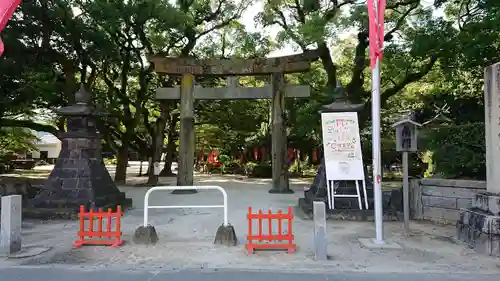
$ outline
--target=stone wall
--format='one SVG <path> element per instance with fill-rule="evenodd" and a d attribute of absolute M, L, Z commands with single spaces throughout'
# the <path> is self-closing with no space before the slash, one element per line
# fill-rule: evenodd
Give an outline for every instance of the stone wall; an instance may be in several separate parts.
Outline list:
<path fill-rule="evenodd" d="M 45 179 L 29 179 L 14 177 L 0 177 L 0 199 L 2 196 L 15 195 L 21 195 L 24 202 L 30 199 L 35 197 L 40 187 Z"/>
<path fill-rule="evenodd" d="M 472 202 L 478 192 L 486 192 L 486 182 L 482 181 L 464 180 L 430 179 L 414 179 L 410 181 L 411 199 L 410 205 L 412 218 L 416 220 L 427 220 L 439 223 L 448 224 L 455 224 L 459 218 L 460 208 L 468 208 L 472 206 Z"/>

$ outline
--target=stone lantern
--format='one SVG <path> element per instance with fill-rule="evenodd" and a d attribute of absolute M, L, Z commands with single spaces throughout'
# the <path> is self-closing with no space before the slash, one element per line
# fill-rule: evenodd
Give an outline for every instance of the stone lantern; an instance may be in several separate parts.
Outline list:
<path fill-rule="evenodd" d="M 335 101 L 330 104 L 322 106 L 320 112 L 360 112 L 364 108 L 364 104 L 354 104 L 349 101 L 347 92 L 340 82 L 338 82 L 336 88 L 334 91 Z"/>
<path fill-rule="evenodd" d="M 76 218 L 80 205 L 84 205 L 86 209 L 93 208 L 114 209 L 118 204 L 124 208 L 129 207 L 133 201 L 126 198 L 124 193 L 117 188 L 104 164 L 101 153 L 100 139 L 96 127 L 96 118 L 105 114 L 98 111 L 90 104 L 90 94 L 83 85 L 75 94 L 75 103 L 59 110 L 58 114 L 67 118 L 67 132 L 60 133 L 62 147 L 54 168 L 45 183 L 42 189 L 29 204 L 27 216 L 46 217 Z"/>

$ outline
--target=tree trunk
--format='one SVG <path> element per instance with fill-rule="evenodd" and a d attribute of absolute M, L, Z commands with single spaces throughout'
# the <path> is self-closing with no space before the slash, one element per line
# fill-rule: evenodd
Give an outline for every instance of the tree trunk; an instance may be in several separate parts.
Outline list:
<path fill-rule="evenodd" d="M 337 83 L 337 68 L 332 59 L 331 53 L 329 48 L 328 47 L 326 42 L 322 41 L 318 42 L 318 46 L 319 56 L 321 60 L 324 69 L 327 74 L 328 79 L 327 80 L 327 87 L 335 87 Z"/>
<path fill-rule="evenodd" d="M 118 152 L 117 159 L 117 161 L 115 173 L 115 180 L 114 178 L 115 183 L 120 184 L 125 184 L 126 182 L 126 176 L 128 161 L 128 146 L 127 142 L 124 141 L 121 146 Z"/>
<path fill-rule="evenodd" d="M 175 175 L 172 171 L 171 167 L 174 159 L 174 156 L 176 152 L 176 143 L 175 145 L 176 137 L 176 130 L 175 132 L 177 121 L 178 123 L 179 116 L 180 115 L 176 114 L 171 117 L 171 118 L 169 126 L 168 135 L 168 141 L 167 145 L 166 150 L 165 164 L 163 169 L 160 174 L 160 176 L 171 176 Z"/>
<path fill-rule="evenodd" d="M 175 140 L 170 141 L 170 138 L 167 145 L 166 154 L 164 167 L 160 175 L 163 176 L 173 176 L 175 175 L 172 171 L 171 167 L 173 163 L 174 156 L 176 151 L 176 147 Z"/>
<path fill-rule="evenodd" d="M 161 116 L 158 119 L 155 125 L 154 133 L 155 133 L 152 137 L 153 140 L 152 145 L 152 160 L 149 165 L 148 181 L 147 182 L 148 185 L 155 185 L 158 183 L 159 175 L 155 175 L 154 163 L 158 163 L 161 161 L 161 157 L 164 143 L 165 132 L 166 122 L 166 114 L 167 114 L 166 110 L 162 110 Z"/>
<path fill-rule="evenodd" d="M 150 170 L 152 163 L 151 165 L 152 161 L 152 158 L 150 157 L 148 157 L 147 164 L 148 162 L 147 169 L 147 170 L 145 174 L 143 175 L 148 176 L 150 174 L 151 168 Z"/>

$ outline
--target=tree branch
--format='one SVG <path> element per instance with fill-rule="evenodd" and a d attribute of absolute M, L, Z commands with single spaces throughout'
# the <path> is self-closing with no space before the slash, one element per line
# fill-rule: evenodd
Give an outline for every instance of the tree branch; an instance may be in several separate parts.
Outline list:
<path fill-rule="evenodd" d="M 6 119 L 0 118 L 0 127 L 16 127 L 27 128 L 40 132 L 45 132 L 50 133 L 59 138 L 59 130 L 53 126 L 44 124 L 37 123 L 29 120 L 24 120 Z"/>
<path fill-rule="evenodd" d="M 298 17 L 297 18 L 297 19 L 300 23 L 305 24 L 306 19 L 305 18 L 305 14 L 299 2 L 299 0 L 294 0 L 294 4 L 295 4 L 294 8 L 296 9 Z"/>
<path fill-rule="evenodd" d="M 407 16 L 420 5 L 418 1 L 406 11 L 403 14 L 398 20 L 393 28 L 384 35 L 384 41 L 390 41 L 392 38 L 394 33 L 399 30 L 405 21 Z"/>
<path fill-rule="evenodd" d="M 351 79 L 350 83 L 346 87 L 348 95 L 350 100 L 354 102 L 360 102 L 362 97 L 363 90 L 364 78 L 363 72 L 366 67 L 366 54 L 365 50 L 369 45 L 367 32 L 358 32 L 358 43 L 355 49 L 355 55 L 354 59 L 352 72 Z"/>
<path fill-rule="evenodd" d="M 395 9 L 401 6 L 411 5 L 412 4 L 416 4 L 420 3 L 420 0 L 407 0 L 403 1 L 397 2 L 393 4 L 388 4 L 386 7 L 386 9 Z"/>
<path fill-rule="evenodd" d="M 439 56 L 435 54 L 430 57 L 429 62 L 420 69 L 420 71 L 408 74 L 405 78 L 393 87 L 384 91 L 381 95 L 381 107 L 384 107 L 386 104 L 388 99 L 404 88 L 409 84 L 418 81 L 431 71 L 433 67 L 438 60 Z"/>
<path fill-rule="evenodd" d="M 345 2 L 338 4 L 337 0 L 336 2 L 335 0 L 333 7 L 325 12 L 325 13 L 324 17 L 326 21 L 329 21 L 333 19 L 342 6 L 349 4 L 352 4 L 356 2 L 356 0 L 346 0 Z"/>
<path fill-rule="evenodd" d="M 328 78 L 327 83 L 328 86 L 332 87 L 336 86 L 337 82 L 337 72 L 336 74 L 337 68 L 333 61 L 331 56 L 330 51 L 325 41 L 318 43 L 318 48 L 317 48 L 319 56 Z"/>

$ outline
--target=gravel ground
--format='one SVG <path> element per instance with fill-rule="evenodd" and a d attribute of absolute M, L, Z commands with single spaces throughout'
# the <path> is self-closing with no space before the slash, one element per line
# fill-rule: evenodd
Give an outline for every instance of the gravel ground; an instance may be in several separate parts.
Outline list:
<path fill-rule="evenodd" d="M 276 281 L 387 281 L 433 281 L 437 280 L 446 281 L 476 281 L 479 277 L 483 281 L 495 281 L 498 279 L 496 275 L 466 274 L 443 274 L 421 273 L 369 273 L 347 272 L 333 272 L 316 274 L 314 273 L 289 273 L 272 271 L 262 272 L 264 271 L 226 270 L 208 271 L 190 270 L 171 272 L 164 271 L 148 272 L 106 270 L 92 271 L 60 269 L 58 268 L 35 268 L 27 269 L 11 268 L 0 270 L 2 281 L 34 281 L 63 280 L 79 281 L 96 280 L 119 281 L 233 281 L 253 281 L 257 280 Z"/>
<path fill-rule="evenodd" d="M 400 244 L 402 250 L 373 250 L 362 247 L 357 238 L 375 237 L 375 228 L 372 222 L 328 221 L 328 252 L 331 258 L 327 261 L 317 262 L 313 260 L 313 222 L 306 219 L 296 209 L 293 229 L 298 249 L 294 255 L 281 252 L 259 252 L 249 256 L 244 249 L 247 232 L 246 212 L 249 206 L 256 210 L 285 210 L 290 206 L 296 206 L 303 189 L 309 183 L 300 181 L 291 181 L 296 194 L 269 194 L 270 181 L 257 179 L 250 180 L 232 176 L 196 176 L 196 185 L 220 185 L 227 191 L 229 200 L 229 222 L 234 226 L 240 242 L 235 248 L 213 244 L 215 232 L 224 219 L 222 209 L 160 209 L 150 211 L 150 221 L 155 227 L 159 235 L 159 242 L 153 246 L 136 245 L 132 243 L 133 232 L 143 221 L 143 200 L 147 187 L 121 187 L 134 201 L 134 208 L 123 217 L 122 231 L 126 244 L 119 248 L 87 247 L 72 249 L 78 227 L 78 222 L 58 221 L 28 223 L 23 232 L 23 244 L 27 247 L 39 246 L 53 248 L 49 252 L 35 257 L 19 259 L 0 259 L 0 269 L 15 266 L 55 266 L 70 269 L 100 269 L 153 271 L 213 270 L 222 268 L 241 271 L 248 270 L 289 271 L 308 273 L 343 272 L 347 271 L 381 273 L 384 277 L 383 273 L 452 273 L 457 274 L 500 273 L 499 260 L 495 258 L 476 254 L 472 250 L 453 242 L 455 227 L 446 227 L 423 223 L 412 223 L 413 234 L 407 237 L 403 235 L 402 222 L 384 222 L 386 240 Z M 176 205 L 221 204 L 223 196 L 217 191 L 204 191 L 191 195 L 173 195 L 166 191 L 154 193 L 150 201 L 150 205 Z M 358 274 L 345 277 L 326 276 L 331 279 L 317 275 L 314 280 L 352 280 Z M 187 280 L 198 280 L 194 271 L 186 275 Z M 129 184 L 139 183 L 145 179 L 130 177 Z M 168 185 L 174 182 L 174 178 L 162 178 L 162 183 Z M 358 280 L 380 280 L 363 274 Z M 268 280 L 280 280 L 287 275 L 278 274 Z M 234 273 L 224 273 L 223 281 Z M 406 278 L 411 275 L 393 275 Z M 183 277 L 179 275 L 170 280 Z"/>

